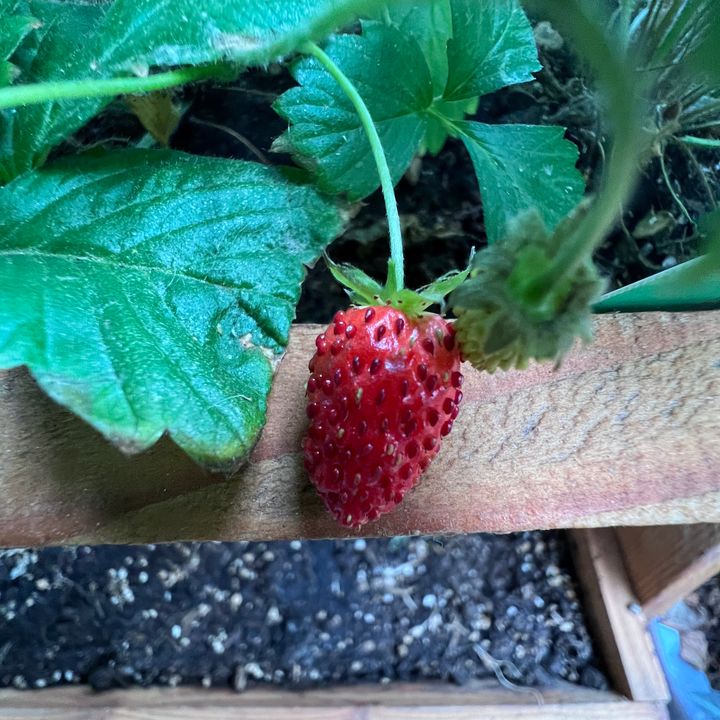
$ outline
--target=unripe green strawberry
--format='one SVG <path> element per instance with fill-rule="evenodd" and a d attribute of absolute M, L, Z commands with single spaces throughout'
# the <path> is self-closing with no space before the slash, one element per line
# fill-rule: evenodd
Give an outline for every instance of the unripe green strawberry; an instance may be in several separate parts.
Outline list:
<path fill-rule="evenodd" d="M 455 324 L 465 359 L 478 369 L 493 372 L 497 369 L 526 368 L 530 360 L 552 360 L 558 364 L 578 336 L 588 342 L 592 337 L 591 304 L 600 294 L 603 284 L 590 257 L 585 258 L 560 282 L 548 285 L 539 296 L 533 296 L 529 291 L 535 281 L 549 271 L 556 257 L 586 212 L 584 205 L 549 234 L 542 219 L 537 210 L 526 211 L 509 223 L 506 236 L 502 241 L 485 248 L 474 257 L 470 277 L 450 295 L 450 304 L 458 319 Z"/>
<path fill-rule="evenodd" d="M 392 509 L 415 484 L 439 449 L 442 437 L 450 433 L 462 398 L 460 364 L 461 360 L 453 328 L 438 315 L 426 314 L 412 318 L 392 306 L 356 307 L 336 314 L 332 323 L 316 340 L 317 352 L 308 365 L 311 373 L 307 386 L 307 413 L 310 423 L 304 443 L 305 465 L 316 488 L 329 511 L 343 525 L 357 527 Z"/>

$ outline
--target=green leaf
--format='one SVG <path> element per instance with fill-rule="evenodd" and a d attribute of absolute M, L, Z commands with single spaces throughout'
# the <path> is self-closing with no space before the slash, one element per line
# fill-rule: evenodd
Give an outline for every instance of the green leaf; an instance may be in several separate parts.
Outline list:
<path fill-rule="evenodd" d="M 91 73 L 89 49 L 102 17 L 102 7 L 95 5 L 86 5 L 67 2 L 62 4 L 36 1 L 32 3 L 33 12 L 42 25 L 37 31 L 29 35 L 12 56 L 13 61 L 20 71 L 19 81 L 34 82 L 69 79 L 81 73 Z M 68 102 L 57 102 L 0 110 L 0 184 L 5 183 L 29 169 L 44 162 L 50 149 L 81 126 L 104 106 L 109 100 L 94 98 Z M 78 44 L 78 36 L 89 40 Z"/>
<path fill-rule="evenodd" d="M 0 5 L 0 88 L 14 82 L 18 74 L 17 66 L 7 61 L 25 37 L 37 27 L 38 23 L 35 19 L 23 14 L 14 14 L 23 11 L 18 0 L 1 0 Z"/>
<path fill-rule="evenodd" d="M 448 63 L 447 44 L 453 33 L 453 14 L 451 0 L 436 0 L 420 3 L 415 0 L 395 0 L 387 9 L 390 20 L 400 31 L 403 35 L 413 37 L 417 42 L 424 56 L 432 78 L 434 97 L 442 96 L 447 83 L 448 73 Z"/>
<path fill-rule="evenodd" d="M 6 61 L 0 61 L 0 87 L 10 85 L 16 79 L 18 72 L 16 68 L 13 64 Z"/>
<path fill-rule="evenodd" d="M 504 82 L 520 82 L 532 79 L 531 72 L 538 69 L 537 52 L 531 27 L 517 0 L 502 0 L 498 3 L 473 0 L 440 0 L 420 4 L 402 0 L 387 7 L 390 23 L 366 22 L 361 36 L 344 35 L 330 41 L 324 51 L 356 87 L 372 115 L 384 147 L 394 183 L 398 181 L 421 146 L 437 153 L 448 136 L 443 120 L 457 120 L 476 107 L 478 94 L 496 89 Z M 300 85 L 280 96 L 274 107 L 290 124 L 289 130 L 274 144 L 274 150 L 293 153 L 299 162 L 316 171 L 321 187 L 329 192 L 347 193 L 351 200 L 367 196 L 380 185 L 368 143 L 352 105 L 330 75 L 313 58 L 299 62 L 293 72 Z"/>
<path fill-rule="evenodd" d="M 584 189 L 584 181 L 575 166 L 579 152 L 573 143 L 563 139 L 564 129 L 558 126 L 508 125 L 489 125 L 476 122 L 457 122 L 452 125 L 462 139 L 471 157 L 478 179 L 483 202 L 485 226 L 489 243 L 497 242 L 505 233 L 508 221 L 523 211 L 536 207 L 548 230 L 552 231 L 564 216 L 572 210 L 582 197 Z"/>
<path fill-rule="evenodd" d="M 440 0 L 419 4 L 411 0 L 402 0 L 390 6 L 390 17 L 403 33 L 410 34 L 418 41 L 431 72 L 435 98 L 421 150 L 436 154 L 441 150 L 448 136 L 447 130 L 440 119 L 462 120 L 466 114 L 473 114 L 477 109 L 479 96 L 504 86 L 533 79 L 532 72 L 540 69 L 532 28 L 519 4 L 513 0 L 506 0 L 494 3 L 482 3 L 475 0 Z"/>
<path fill-rule="evenodd" d="M 417 4 L 404 0 L 388 9 L 391 23 L 365 22 L 361 36 L 344 35 L 330 41 L 325 52 L 357 88 L 377 126 L 394 183 L 398 181 L 420 148 L 438 152 L 450 131 L 461 135 L 470 153 L 481 188 L 489 242 L 496 242 L 503 234 L 508 220 L 523 211 L 536 206 L 550 231 L 582 198 L 584 182 L 574 166 L 578 156 L 576 147 L 562 138 L 563 128 L 519 125 L 493 126 L 461 121 L 465 114 L 476 107 L 478 94 L 493 91 L 504 84 L 527 81 L 539 67 L 531 26 L 516 0 L 489 3 L 475 0 L 441 0 L 436 4 Z M 380 183 L 368 141 L 353 106 L 330 74 L 314 59 L 301 60 L 293 71 L 300 86 L 285 92 L 276 103 L 276 110 L 292 124 L 274 145 L 274 149 L 293 153 L 301 163 L 315 171 L 321 188 L 329 192 L 346 192 L 351 200 L 363 198 L 375 191 Z M 443 45 L 447 47 L 445 63 L 438 62 Z"/>
<path fill-rule="evenodd" d="M 673 267 L 604 295 L 592 308 L 595 313 L 658 311 L 686 311 L 720 309 L 720 252 L 699 257 Z"/>
<path fill-rule="evenodd" d="M 70 0 L 60 3 L 43 0 L 30 0 L 31 13 L 43 23 L 42 29 L 28 38 L 27 47 L 21 46 L 16 54 L 22 82 L 29 83 L 75 80 L 95 80 L 119 76 L 144 75 L 153 67 L 231 62 L 243 66 L 266 63 L 292 51 L 309 38 L 319 38 L 358 15 L 377 7 L 379 0 L 244 0 L 235 4 L 220 0 L 159 2 L 155 0 L 116 0 L 111 4 L 90 5 Z M 79 128 L 108 103 L 106 97 L 81 100 L 49 102 L 0 112 L 0 182 L 5 182 L 44 161 L 50 148 Z"/>
<path fill-rule="evenodd" d="M 101 29 L 105 36 L 100 45 L 111 59 L 113 67 L 131 70 L 138 65 L 193 65 L 229 61 L 246 66 L 264 64 L 282 57 L 295 50 L 305 41 L 324 37 L 335 29 L 377 8 L 381 0 L 244 0 L 237 2 L 222 0 L 173 0 L 169 2 L 154 0 L 115 0 Z"/>
<path fill-rule="evenodd" d="M 450 101 L 436 100 L 433 107 L 434 114 L 429 116 L 426 134 L 420 149 L 421 152 L 429 152 L 434 155 L 438 154 L 442 149 L 449 135 L 447 127 L 449 123 L 463 119 L 468 114 L 474 114 L 477 110 L 479 98 L 474 98 L 469 100 Z"/>
<path fill-rule="evenodd" d="M 472 253 L 466 270 L 460 271 L 452 271 L 447 273 L 431 283 L 419 289 L 418 294 L 433 304 L 442 304 L 446 296 L 453 292 L 456 289 L 466 280 L 470 272 L 474 253 Z"/>
<path fill-rule="evenodd" d="M 708 243 L 711 251 L 716 252 L 720 252 L 720 207 L 704 214 L 698 219 L 698 229 Z"/>
<path fill-rule="evenodd" d="M 24 15 L 10 14 L 17 10 L 14 2 L 7 8 L 0 7 L 0 60 L 7 61 L 25 37 L 34 29 L 38 27 L 38 21 L 34 18 Z"/>
<path fill-rule="evenodd" d="M 341 228 L 337 209 L 310 187 L 294 184 L 279 171 L 252 163 L 190 156 L 175 152 L 139 150 L 69 158 L 23 176 L 0 190 L 0 368 L 26 365 L 49 395 L 81 416 L 122 448 L 131 451 L 147 448 L 166 432 L 192 456 L 203 462 L 226 463 L 248 452 L 263 425 L 273 366 L 285 346 L 307 263 L 312 263 Z"/>
<path fill-rule="evenodd" d="M 453 101 L 472 98 L 497 90 L 504 86 L 533 80 L 532 72 L 540 70 L 532 28 L 517 0 L 494 0 L 490 2 L 479 2 L 475 0 L 452 0 L 453 33 L 448 45 L 448 80 L 443 95 L 444 99 Z"/>
<path fill-rule="evenodd" d="M 710 12 L 708 18 L 708 25 L 704 34 L 703 41 L 692 59 L 695 68 L 712 79 L 716 86 L 720 88 L 720 65 L 718 62 L 718 47 L 720 47 L 720 16 L 716 9 Z"/>
<path fill-rule="evenodd" d="M 426 118 L 419 112 L 431 105 L 433 98 L 430 72 L 416 41 L 400 32 L 397 28 L 370 21 L 363 24 L 362 35 L 341 35 L 330 40 L 325 51 L 355 86 L 365 102 L 378 130 L 394 183 L 398 181 L 410 163 L 425 132 Z M 288 90 L 273 105 L 277 112 L 293 124 L 273 145 L 273 150 L 293 152 L 299 162 L 315 170 L 320 187 L 329 192 L 346 192 L 352 201 L 369 195 L 380 185 L 369 143 L 353 105 L 336 82 L 314 58 L 305 58 L 294 65 L 292 73 L 301 86 Z"/>

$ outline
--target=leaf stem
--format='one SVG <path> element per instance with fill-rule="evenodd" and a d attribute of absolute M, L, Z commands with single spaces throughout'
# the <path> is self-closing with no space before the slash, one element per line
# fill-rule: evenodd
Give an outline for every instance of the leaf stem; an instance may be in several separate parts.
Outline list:
<path fill-rule="evenodd" d="M 13 85 L 0 88 L 0 109 L 36 104 L 50 101 L 78 99 L 94 97 L 110 97 L 123 94 L 142 93 L 164 89 L 198 80 L 205 79 L 218 75 L 218 65 L 193 66 L 142 77 L 130 77 L 49 82 Z"/>
<path fill-rule="evenodd" d="M 716 149 L 720 148 L 720 139 L 710 138 L 705 138 L 688 135 L 677 138 L 682 142 L 688 145 L 705 148 L 711 148 Z"/>
<path fill-rule="evenodd" d="M 301 47 L 302 52 L 315 58 L 335 80 L 346 95 L 354 107 L 369 141 L 380 179 L 386 210 L 390 242 L 390 251 L 392 262 L 389 269 L 394 275 L 392 279 L 398 292 L 404 285 L 404 264 L 401 225 L 391 176 L 384 150 L 374 122 L 364 101 L 351 81 L 322 49 L 312 42 L 307 42 Z"/>

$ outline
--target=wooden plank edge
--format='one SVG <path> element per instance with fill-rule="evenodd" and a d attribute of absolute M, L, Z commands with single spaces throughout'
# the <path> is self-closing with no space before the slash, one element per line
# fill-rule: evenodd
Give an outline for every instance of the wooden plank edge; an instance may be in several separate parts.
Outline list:
<path fill-rule="evenodd" d="M 634 701 L 666 704 L 670 699 L 669 690 L 642 613 L 634 612 L 637 602 L 627 575 L 618 543 L 612 528 L 594 528 L 568 531 L 585 602 L 585 611 L 606 664 L 606 669 L 615 688 Z"/>
<path fill-rule="evenodd" d="M 667 710 L 662 706 L 650 703 L 630 703 L 609 705 L 601 703 L 597 704 L 531 706 L 463 706 L 403 707 L 387 708 L 381 707 L 309 708 L 275 708 L 269 711 L 265 708 L 248 708 L 239 710 L 227 708 L 188 709 L 183 706 L 147 709 L 141 708 L 128 712 L 119 707 L 106 710 L 86 710 L 16 714 L 0 710 L 0 719 L 5 720 L 187 720 L 191 718 L 195 720 L 524 720 L 668 720 Z"/>
<path fill-rule="evenodd" d="M 228 704 L 199 706 L 176 703 L 170 699 L 164 706 L 142 706 L 108 705 L 104 707 L 55 709 L 38 706 L 34 708 L 0 707 L 0 720 L 186 720 L 190 718 L 201 720 L 516 720 L 526 718 L 530 720 L 642 720 L 668 720 L 666 707 L 661 703 L 631 702 L 627 701 L 611 703 L 599 702 L 506 705 L 422 705 L 411 703 L 404 705 L 348 705 L 307 707 L 288 705 L 271 707 L 248 704 L 233 706 Z"/>
<path fill-rule="evenodd" d="M 390 707 L 415 705 L 423 707 L 505 705 L 509 706 L 578 704 L 626 704 L 626 698 L 614 692 L 597 690 L 562 682 L 550 687 L 510 689 L 489 678 L 462 687 L 443 682 L 397 682 L 386 685 L 368 684 L 337 685 L 301 691 L 259 685 L 240 693 L 224 688 L 205 689 L 194 686 L 117 689 L 97 692 L 85 685 L 73 685 L 31 690 L 0 689 L 0 708 L 11 707 L 18 711 L 40 708 L 52 710 L 127 708 L 162 708 L 169 705 L 180 705 L 193 708 L 214 707 L 223 708 L 323 707 L 376 706 Z"/>

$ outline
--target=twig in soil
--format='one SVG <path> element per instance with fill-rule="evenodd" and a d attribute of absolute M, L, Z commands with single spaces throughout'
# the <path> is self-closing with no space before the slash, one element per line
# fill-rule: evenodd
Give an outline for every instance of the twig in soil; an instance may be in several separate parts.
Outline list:
<path fill-rule="evenodd" d="M 624 218 L 625 212 L 623 207 L 619 220 L 620 227 L 626 240 L 631 246 L 636 253 L 638 258 L 642 265 L 654 272 L 657 272 L 662 269 L 662 266 L 655 263 L 648 259 L 643 253 L 638 245 L 637 241 L 628 228 Z"/>
<path fill-rule="evenodd" d="M 209 127 L 222 131 L 234 138 L 243 145 L 261 161 L 265 165 L 270 164 L 268 159 L 261 150 L 243 135 L 229 127 L 209 121 L 203 120 L 196 118 L 189 118 L 192 123 Z"/>
<path fill-rule="evenodd" d="M 395 587 L 384 590 L 392 595 L 399 596 L 410 611 L 414 611 L 418 609 L 418 607 L 412 596 L 415 585 L 403 588 L 399 588 Z"/>
<path fill-rule="evenodd" d="M 706 127 L 715 127 L 719 124 L 717 119 L 720 112 L 720 98 L 713 98 L 714 102 L 709 102 L 703 106 L 683 114 L 682 121 L 683 128 L 687 131 L 692 131 Z"/>
<path fill-rule="evenodd" d="M 73 589 L 84 598 L 88 605 L 94 608 L 98 618 L 102 620 L 106 619 L 106 614 L 99 600 L 90 592 L 85 589 L 80 583 L 76 583 L 66 576 L 61 576 L 59 579 L 59 583 Z"/>
<path fill-rule="evenodd" d="M 278 97 L 278 93 L 276 93 L 249 88 L 241 87 L 224 87 L 223 89 L 227 91 L 255 95 L 260 97 L 269 98 L 274 101 Z"/>
<path fill-rule="evenodd" d="M 659 160 L 662 174 L 666 185 L 675 202 L 690 223 L 693 227 L 695 223 L 681 199 L 673 187 L 670 179 L 667 170 L 664 158 L 664 154 L 661 150 L 659 154 Z"/>
<path fill-rule="evenodd" d="M 686 156 L 690 164 L 693 168 L 699 178 L 705 190 L 713 209 L 717 209 L 718 205 L 715 195 L 705 174 L 693 151 L 685 144 L 686 138 L 675 139 L 676 144 Z M 720 147 L 720 141 L 718 141 L 717 147 Z"/>
<path fill-rule="evenodd" d="M 76 149 L 82 152 L 105 146 L 111 143 L 117 143 L 127 146 L 131 143 L 131 138 L 118 136 L 109 136 L 90 143 L 83 143 L 73 137 L 67 138 L 64 142 Z"/>
<path fill-rule="evenodd" d="M 518 677 L 520 674 L 516 667 L 509 661 L 504 661 L 500 662 L 493 658 L 480 644 L 474 644 L 473 649 L 486 668 L 494 673 L 499 683 L 506 688 L 512 691 L 532 694 L 538 705 L 544 705 L 544 699 L 541 693 L 535 688 L 520 686 L 510 681 L 503 672 L 501 665 L 505 664 L 513 667 Z"/>

